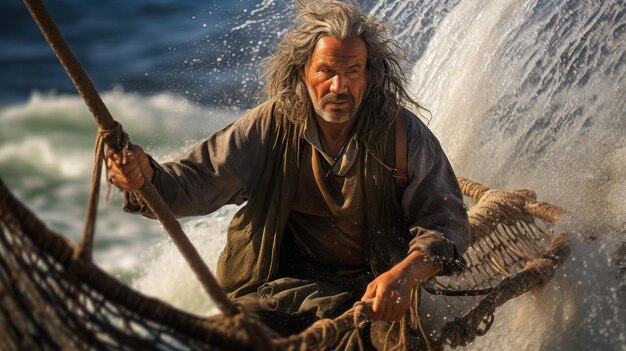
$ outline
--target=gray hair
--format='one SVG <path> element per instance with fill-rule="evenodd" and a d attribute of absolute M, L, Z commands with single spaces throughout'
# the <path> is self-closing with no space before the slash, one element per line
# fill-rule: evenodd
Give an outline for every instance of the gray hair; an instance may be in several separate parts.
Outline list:
<path fill-rule="evenodd" d="M 270 100 L 276 101 L 284 116 L 296 124 L 302 124 L 313 110 L 306 86 L 299 73 L 310 59 L 319 39 L 325 36 L 330 36 L 340 40 L 357 34 L 364 41 L 367 48 L 367 87 L 360 108 L 357 132 L 362 141 L 367 142 L 371 141 L 390 126 L 401 108 L 410 105 L 419 110 L 421 106 L 411 97 L 406 88 L 407 82 L 400 63 L 404 58 L 399 44 L 388 36 L 388 30 L 386 25 L 366 13 L 353 3 L 346 3 L 335 0 L 296 0 L 295 5 L 297 12 L 293 27 L 288 30 L 278 45 L 274 54 L 264 60 L 263 67 L 266 78 L 265 92 Z"/>

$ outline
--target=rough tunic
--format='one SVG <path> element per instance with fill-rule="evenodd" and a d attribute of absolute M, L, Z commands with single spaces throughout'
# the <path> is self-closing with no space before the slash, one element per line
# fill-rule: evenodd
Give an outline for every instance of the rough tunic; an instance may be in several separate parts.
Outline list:
<path fill-rule="evenodd" d="M 248 112 L 241 118 L 196 146 L 188 156 L 177 161 L 160 165 L 154 162 L 155 174 L 152 181 L 177 217 L 204 215 L 212 212 L 227 204 L 240 204 L 249 201 L 235 216 L 229 227 L 228 242 L 218 264 L 218 277 L 232 298 L 255 292 L 277 277 L 281 240 L 292 212 L 302 161 L 303 147 L 302 133 L 279 113 L 273 103 L 266 103 Z M 408 163 L 409 183 L 401 198 L 401 204 L 397 204 L 389 169 L 393 165 L 395 152 L 386 145 L 394 145 L 389 136 L 394 133 L 384 133 L 377 145 L 358 145 L 366 151 L 359 160 L 363 175 L 368 237 L 371 250 L 369 257 L 374 274 L 380 274 L 414 250 L 418 250 L 442 264 L 442 274 L 450 274 L 463 268 L 464 263 L 461 257 L 469 243 L 469 228 L 461 194 L 455 176 L 437 140 L 419 120 L 407 111 L 402 112 L 409 114 L 408 133 Z M 125 210 L 151 216 L 148 210 L 130 196 L 126 196 Z M 332 289 L 338 284 L 332 283 L 328 286 Z M 407 229 L 410 236 L 402 233 Z"/>
<path fill-rule="evenodd" d="M 366 212 L 364 203 L 362 171 L 362 149 L 358 145 L 357 137 L 352 135 L 346 144 L 345 150 L 336 160 L 324 153 L 319 137 L 315 120 L 311 117 L 307 122 L 304 134 L 305 143 L 298 180 L 298 186 L 288 224 L 296 246 L 304 256 L 319 263 L 343 270 L 353 270 L 366 269 L 369 252 L 365 219 Z"/>

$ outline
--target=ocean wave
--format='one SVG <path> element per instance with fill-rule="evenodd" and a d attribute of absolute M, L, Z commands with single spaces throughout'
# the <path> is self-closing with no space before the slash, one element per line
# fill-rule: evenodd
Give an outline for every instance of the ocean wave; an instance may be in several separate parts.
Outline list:
<path fill-rule="evenodd" d="M 7 177 L 37 174 L 49 176 L 59 179 L 74 179 L 78 177 L 89 177 L 93 161 L 92 157 L 94 141 L 97 130 L 96 124 L 81 98 L 76 95 L 60 95 L 52 93 L 44 94 L 35 91 L 26 102 L 0 108 L 0 122 L 3 127 L 0 133 L 0 173 Z M 221 128 L 238 116 L 242 112 L 234 110 L 213 109 L 199 106 L 182 97 L 165 93 L 152 96 L 145 96 L 135 93 L 125 93 L 120 87 L 102 94 L 103 100 L 110 110 L 111 114 L 122 124 L 133 142 L 141 145 L 154 153 L 156 158 L 169 158 L 183 154 L 188 146 L 200 140 Z"/>
<path fill-rule="evenodd" d="M 606 2 L 599 6 L 590 1 L 580 0 L 560 3 L 503 1 L 497 2 L 461 2 L 441 21 L 424 54 L 414 65 L 413 91 L 432 113 L 430 127 L 440 139 L 458 174 L 495 187 L 510 189 L 527 188 L 535 190 L 541 200 L 558 204 L 570 213 L 559 225 L 570 234 L 571 257 L 545 287 L 524 295 L 498 309 L 490 332 L 466 348 L 474 350 L 502 348 L 502 339 L 514 349 L 620 349 L 624 344 L 624 293 L 623 253 L 625 248 L 626 222 L 624 218 L 626 179 L 626 121 L 623 114 L 626 109 L 626 72 L 624 68 L 624 32 L 615 28 L 624 28 L 624 3 Z"/>
<path fill-rule="evenodd" d="M 0 171 L 3 176 L 11 177 L 12 176 L 18 177 L 30 175 L 39 174 L 58 179 L 75 179 L 89 173 L 89 167 L 88 152 L 73 150 L 63 150 L 55 149 L 51 140 L 40 136 L 33 136 L 0 145 Z"/>
<path fill-rule="evenodd" d="M 33 92 L 26 102 L 0 107 L 0 176 L 13 192 L 51 227 L 64 233 L 72 240 L 77 240 L 81 235 L 93 163 L 93 150 L 97 126 L 80 96 L 63 94 Z M 124 127 L 131 137 L 131 141 L 141 145 L 157 159 L 167 160 L 184 155 L 190 145 L 220 129 L 239 115 L 241 111 L 201 107 L 180 96 L 164 93 L 151 96 L 125 92 L 120 88 L 102 93 L 102 98 L 112 114 Z M 121 213 L 121 196 L 114 188 L 112 202 L 101 201 L 96 224 L 95 260 L 109 271 L 129 282 L 143 265 L 139 258 L 146 245 L 153 243 L 163 234 L 157 222 L 139 216 Z M 102 183 L 101 194 L 105 190 Z"/>

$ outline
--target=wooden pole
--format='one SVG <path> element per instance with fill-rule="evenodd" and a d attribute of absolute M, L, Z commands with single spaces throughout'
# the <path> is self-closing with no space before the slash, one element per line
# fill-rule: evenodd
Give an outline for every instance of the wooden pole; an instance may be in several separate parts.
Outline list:
<path fill-rule="evenodd" d="M 50 46 L 76 87 L 101 129 L 105 130 L 116 129 L 119 125 L 113 118 L 101 99 L 93 84 L 65 41 L 41 0 L 23 0 L 30 13 Z M 232 316 L 237 313 L 235 306 L 228 300 L 224 291 L 183 231 L 179 223 L 171 212 L 168 207 L 149 180 L 145 180 L 142 188 L 138 191 L 141 196 L 160 222 L 190 266 L 205 290 L 225 315 Z M 112 143 L 108 147 L 120 152 L 122 145 Z"/>

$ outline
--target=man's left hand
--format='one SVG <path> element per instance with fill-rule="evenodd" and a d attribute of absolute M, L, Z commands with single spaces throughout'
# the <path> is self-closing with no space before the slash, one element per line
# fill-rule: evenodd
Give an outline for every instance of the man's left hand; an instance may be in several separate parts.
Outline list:
<path fill-rule="evenodd" d="M 374 300 L 373 305 L 373 321 L 382 320 L 391 322 L 399 320 L 403 317 L 410 306 L 411 294 L 411 290 L 423 281 L 437 273 L 439 270 L 439 265 L 425 259 L 423 255 L 418 251 L 414 251 L 404 260 L 399 263 L 388 271 L 378 276 L 368 285 L 365 293 L 360 301 L 369 301 Z"/>

